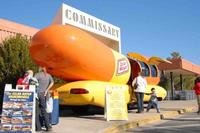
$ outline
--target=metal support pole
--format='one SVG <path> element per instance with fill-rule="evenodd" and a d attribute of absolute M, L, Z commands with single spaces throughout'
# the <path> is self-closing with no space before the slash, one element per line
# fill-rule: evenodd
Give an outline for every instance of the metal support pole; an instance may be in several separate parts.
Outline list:
<path fill-rule="evenodd" d="M 183 90 L 183 81 L 182 74 L 180 74 L 180 79 L 181 91 Z"/>
<path fill-rule="evenodd" d="M 174 98 L 174 90 L 173 77 L 173 72 L 170 72 L 170 76 L 171 86 L 171 100 L 175 99 Z"/>

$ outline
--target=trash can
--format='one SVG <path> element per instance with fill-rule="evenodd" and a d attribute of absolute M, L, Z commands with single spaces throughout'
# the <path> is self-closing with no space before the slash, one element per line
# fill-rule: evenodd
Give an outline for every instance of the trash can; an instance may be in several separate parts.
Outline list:
<path fill-rule="evenodd" d="M 53 92 L 53 104 L 52 119 L 52 125 L 55 125 L 59 123 L 59 101 L 58 97 L 59 99 L 58 92 L 59 91 L 55 90 Z"/>

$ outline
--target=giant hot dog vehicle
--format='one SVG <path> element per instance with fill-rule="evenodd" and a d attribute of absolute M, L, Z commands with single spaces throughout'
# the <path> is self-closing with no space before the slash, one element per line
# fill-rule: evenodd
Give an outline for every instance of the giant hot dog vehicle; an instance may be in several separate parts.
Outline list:
<path fill-rule="evenodd" d="M 124 88 L 125 100 L 128 105 L 132 100 L 132 93 L 130 83 L 135 77 L 138 72 L 141 71 L 142 75 L 146 77 L 148 84 L 146 91 L 148 94 L 153 86 L 158 94 L 160 101 L 166 97 L 166 93 L 165 89 L 157 85 L 159 81 L 159 72 L 157 68 L 156 64 L 165 60 L 163 60 L 157 57 L 147 58 L 139 54 L 130 52 L 126 56 L 114 50 L 107 46 L 100 40 L 96 38 L 86 31 L 74 26 L 70 25 L 63 25 L 59 24 L 57 25 L 52 25 L 41 30 L 34 35 L 31 41 L 30 48 L 30 52 L 31 56 L 35 63 L 46 68 L 49 73 L 55 76 L 67 81 L 67 83 L 57 88 L 57 90 L 59 93 L 59 104 L 64 105 L 74 106 L 78 107 L 86 105 L 93 105 L 101 107 L 105 107 L 105 92 L 106 86 L 116 86 Z M 145 94 L 144 100 L 147 101 L 149 100 L 149 96 Z"/>

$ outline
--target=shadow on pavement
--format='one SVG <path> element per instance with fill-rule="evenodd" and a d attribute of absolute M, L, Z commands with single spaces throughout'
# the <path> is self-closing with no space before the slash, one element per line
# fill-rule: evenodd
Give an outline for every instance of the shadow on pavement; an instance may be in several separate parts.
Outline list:
<path fill-rule="evenodd" d="M 200 118 L 196 119 L 192 118 L 164 118 L 164 120 L 168 120 L 177 121 L 200 121 Z"/>
<path fill-rule="evenodd" d="M 59 111 L 60 117 L 75 117 L 93 115 L 99 114 L 100 115 L 104 115 L 104 109 L 99 107 L 93 106 L 60 106 L 59 109 L 60 107 Z"/>

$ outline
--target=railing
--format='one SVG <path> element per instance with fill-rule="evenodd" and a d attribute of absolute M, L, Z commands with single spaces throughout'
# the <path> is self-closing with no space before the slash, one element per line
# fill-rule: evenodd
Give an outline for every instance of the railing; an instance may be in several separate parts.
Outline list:
<path fill-rule="evenodd" d="M 172 95 L 171 91 L 167 91 L 167 95 L 165 99 L 168 100 L 192 100 L 196 99 L 196 96 L 194 91 L 192 90 L 184 90 L 180 91 L 174 91 L 173 98 Z"/>

